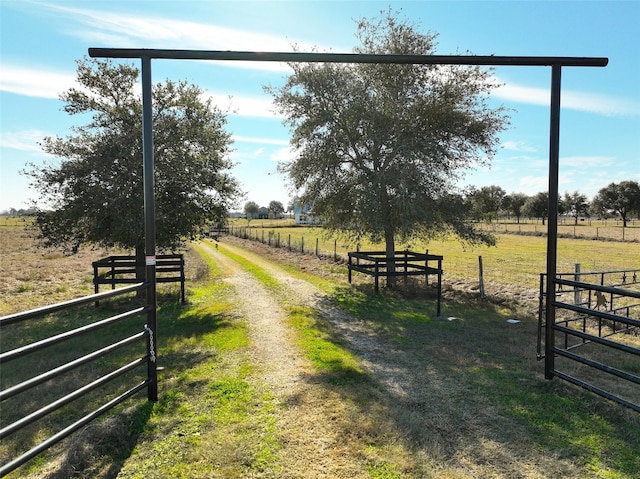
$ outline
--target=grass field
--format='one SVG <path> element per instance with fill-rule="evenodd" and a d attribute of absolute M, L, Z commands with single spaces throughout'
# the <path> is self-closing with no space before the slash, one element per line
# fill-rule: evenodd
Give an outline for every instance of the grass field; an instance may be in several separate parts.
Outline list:
<path fill-rule="evenodd" d="M 640 242 L 640 219 L 629 220 L 626 228 L 623 228 L 621 220 L 613 219 L 604 220 L 590 219 L 584 219 L 575 224 L 573 218 L 560 218 L 558 225 L 558 236 L 576 239 Z M 515 234 L 544 236 L 548 232 L 547 224 L 542 224 L 541 220 L 531 220 L 523 219 L 519 222 L 509 219 L 502 219 L 496 222 L 476 224 L 478 228 L 495 233 Z M 231 219 L 230 226 L 241 228 L 247 227 L 256 228 L 272 228 L 295 227 L 294 220 L 290 219 L 275 220 L 269 219 L 264 220 L 260 219 L 252 220 L 247 223 L 246 219 Z"/>
<path fill-rule="evenodd" d="M 496 247 L 483 246 L 465 247 L 455 240 L 437 241 L 397 245 L 398 250 L 408 249 L 419 252 L 429 251 L 430 253 L 444 256 L 443 268 L 446 278 L 478 281 L 479 276 L 479 256 L 483 262 L 484 281 L 489 284 L 517 286 L 537 290 L 539 283 L 539 275 L 546 271 L 546 237 L 537 236 L 506 234 L 497 234 L 498 242 Z M 603 271 L 633 268 L 640 268 L 640 243 L 608 241 L 599 241 L 561 237 L 558 241 L 558 273 L 573 273 L 576 264 L 580 264 L 582 271 Z M 348 251 L 355 251 L 357 245 L 326 237 L 321 228 L 311 227 L 258 227 L 256 221 L 256 227 L 247 230 L 249 237 L 275 246 L 278 241 L 281 247 L 315 254 L 317 241 L 319 254 L 329 257 L 338 256 L 345 258 Z M 364 244 L 359 245 L 361 250 L 385 250 L 382 244 Z"/>
<path fill-rule="evenodd" d="M 542 380 L 542 365 L 535 361 L 535 320 L 517 304 L 503 301 L 481 301 L 474 295 L 449 293 L 445 314 L 458 320 L 437 320 L 432 298 L 407 298 L 389 293 L 373 295 L 370 287 L 347 287 L 344 265 L 285 255 L 259 248 L 258 253 L 284 265 L 291 274 L 322 287 L 332 302 L 365 322 L 384 347 L 389 365 L 408 382 L 403 390 L 385 389 L 363 370 L 362 361 L 315 311 L 290 304 L 289 319 L 303 352 L 316 366 L 308 381 L 318 385 L 340 413 L 330 420 L 338 422 L 355 460 L 363 462 L 364 477 L 387 479 L 503 477 L 640 478 L 640 415 L 558 380 Z M 188 305 L 178 305 L 176 290 L 170 289 L 162 296 L 159 313 L 161 366 L 172 365 L 161 373 L 161 400 L 154 406 L 141 401 L 130 403 L 44 455 L 15 477 L 68 477 L 54 474 L 62 464 L 75 469 L 74 477 L 124 478 L 163 477 L 205 478 L 288 477 L 278 457 L 283 435 L 276 427 L 286 405 L 276 403 L 260 380 L 259 367 L 250 354 L 247 327 L 235 310 L 233 292 L 214 263 L 199 255 L 197 247 L 187 253 Z M 19 228 L 0 229 L 3 243 L 2 273 L 8 278 L 0 303 L 2 314 L 64 299 L 92 291 L 90 261 L 104 255 L 104 251 L 83 250 L 76 259 L 37 250 Z M 540 262 L 544 265 L 544 240 L 539 237 L 501 236 L 498 247 L 466 252 L 456 244 L 428 244 L 430 251 L 445 255 L 445 271 L 453 277 L 454 265 L 463 264 L 468 252 L 470 272 L 481 253 L 487 268 L 497 264 L 491 280 L 501 286 L 537 275 Z M 560 253 L 570 257 L 567 267 L 577 262 L 597 268 L 601 263 L 629 267 L 640 257 L 638 245 L 561 239 Z M 273 280 L 247 256 L 239 262 L 284 302 L 288 301 L 286 285 Z M 63 320 L 73 324 L 91 312 L 92 308 Z M 10 454 L 12 445 L 3 442 L 0 454 Z M 507 317 L 522 320 L 517 326 L 506 323 Z M 525 276 L 518 276 L 518 270 L 529 269 Z M 4 336 L 2 350 L 11 342 Z"/>

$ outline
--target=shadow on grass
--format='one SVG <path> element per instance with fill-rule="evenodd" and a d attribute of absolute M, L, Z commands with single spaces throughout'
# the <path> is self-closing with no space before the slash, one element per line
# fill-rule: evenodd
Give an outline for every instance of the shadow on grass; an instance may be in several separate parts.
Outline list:
<path fill-rule="evenodd" d="M 340 288 L 326 301 L 349 311 L 362 327 L 348 329 L 349 343 L 344 342 L 344 327 L 334 328 L 334 341 L 350 348 L 356 355 L 365 359 L 373 375 L 369 378 L 346 371 L 339 382 L 335 382 L 336 370 L 320 378 L 357 404 L 381 403 L 389 415 L 379 420 L 391 420 L 416 451 L 437 451 L 440 460 L 454 467 L 466 468 L 471 464 L 491 464 L 508 477 L 520 477 L 525 463 L 542 473 L 555 477 L 580 475 L 586 471 L 611 477 L 640 477 L 640 415 L 559 380 L 547 381 L 543 378 L 543 365 L 535 360 L 536 323 L 533 318 L 519 317 L 521 323 L 507 324 L 513 313 L 504 305 L 467 297 L 445 300 L 443 317 L 435 317 L 435 298 L 419 299 L 404 298 L 394 293 L 371 294 L 370 288 Z M 372 330 L 376 340 L 374 345 L 370 339 Z"/>
<path fill-rule="evenodd" d="M 112 478 L 117 476 L 125 461 L 131 454 L 138 438 L 156 407 L 163 406 L 147 402 L 143 391 L 64 440 L 42 455 L 30 461 L 15 472 L 21 477 L 32 469 L 38 476 L 50 479 L 72 477 Z M 223 312 L 215 313 L 160 298 L 157 317 L 159 334 L 158 365 L 163 370 L 159 375 L 168 374 L 179 376 L 183 372 L 211 359 L 215 352 L 205 347 L 188 347 L 194 344 L 207 344 L 206 337 L 231 325 L 235 321 Z M 16 420 L 136 358 L 146 354 L 142 342 L 135 351 L 129 348 L 112 353 L 74 371 L 73 376 L 46 382 L 34 389 L 9 400 L 13 405 L 3 403 L 3 422 Z M 62 429 L 83 415 L 97 408 L 108 399 L 146 378 L 146 368 L 135 377 L 129 376 L 100 388 L 29 427 L 19 431 L 3 441 L 2 462 L 6 463 L 42 440 Z M 143 315 L 128 319 L 110 328 L 103 329 L 88 339 L 80 338 L 71 345 L 61 345 L 56 349 L 47 348 L 36 360 L 42 364 L 34 365 L 31 357 L 24 357 L 25 365 L 21 367 L 26 377 L 3 378 L 11 385 L 33 376 L 33 369 L 57 365 L 141 330 L 147 319 Z M 56 327 L 63 331 L 74 325 L 89 323 L 97 319 L 114 314 L 114 310 L 136 299 L 130 298 L 115 305 L 106 303 L 97 308 L 89 307 L 77 310 L 68 315 L 59 315 L 47 325 L 47 335 L 55 334 Z M 31 339 L 42 334 L 36 326 L 22 330 Z M 26 394 L 27 398 L 19 399 Z"/>

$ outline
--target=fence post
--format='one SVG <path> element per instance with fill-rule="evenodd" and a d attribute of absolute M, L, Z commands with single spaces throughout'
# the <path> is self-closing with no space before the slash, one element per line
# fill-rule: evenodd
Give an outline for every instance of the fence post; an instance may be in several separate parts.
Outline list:
<path fill-rule="evenodd" d="M 428 273 L 429 265 L 429 260 L 428 253 L 429 249 L 425 250 L 425 285 L 428 289 L 428 285 L 429 271 Z"/>
<path fill-rule="evenodd" d="M 374 269 L 375 273 L 374 277 L 375 279 L 375 292 L 378 293 L 379 289 L 379 263 L 377 258 L 375 258 L 375 265 Z M 387 283 L 388 281 L 388 274 L 387 276 Z"/>
<path fill-rule="evenodd" d="M 437 292 L 437 317 L 441 317 L 441 308 L 442 286 L 442 260 L 438 259 Z"/>
<path fill-rule="evenodd" d="M 574 304 L 578 306 L 581 302 L 581 291 L 577 286 L 574 290 Z M 580 263 L 576 263 L 574 271 L 575 271 L 574 277 L 574 281 L 580 281 L 581 265 Z"/>
<path fill-rule="evenodd" d="M 406 287 L 408 276 L 407 271 L 408 273 L 408 249 L 405 249 L 404 254 L 404 283 L 405 287 Z"/>
<path fill-rule="evenodd" d="M 315 254 L 317 258 L 318 257 L 319 249 L 319 238 L 316 238 Z"/>
<path fill-rule="evenodd" d="M 98 267 L 95 261 L 92 263 L 94 272 L 93 278 L 94 284 L 94 292 L 96 295 L 99 291 L 98 274 Z M 94 306 L 97 307 L 99 306 L 99 301 L 95 301 Z"/>
<path fill-rule="evenodd" d="M 280 248 L 280 232 L 278 232 L 277 235 L 277 246 L 275 247 Z"/>
<path fill-rule="evenodd" d="M 147 374 L 150 382 L 147 388 L 148 402 L 158 402 L 157 351 L 157 307 L 156 284 L 156 229 L 154 183 L 153 128 L 152 84 L 151 73 L 151 59 L 148 55 L 141 58 L 142 104 L 143 177 L 144 213 L 145 269 L 147 320 L 145 327 L 149 333 L 147 337 L 147 349 L 149 356 L 147 364 Z"/>
<path fill-rule="evenodd" d="M 482 256 L 479 256 L 479 289 L 481 297 L 485 296 L 484 284 L 483 271 L 483 265 Z"/>
<path fill-rule="evenodd" d="M 180 266 L 180 272 L 181 294 L 181 301 L 183 304 L 186 302 L 185 289 L 185 285 L 186 279 L 184 269 L 185 263 L 183 254 L 179 254 Z"/>
<path fill-rule="evenodd" d="M 337 240 L 334 239 L 334 261 L 337 261 Z"/>
<path fill-rule="evenodd" d="M 301 239 L 301 253 L 304 253 L 304 236 L 302 236 Z"/>
<path fill-rule="evenodd" d="M 291 251 L 291 236 L 289 233 L 288 238 L 288 250 Z"/>
<path fill-rule="evenodd" d="M 352 282 L 352 258 L 351 253 L 348 253 L 348 281 L 350 285 Z"/>

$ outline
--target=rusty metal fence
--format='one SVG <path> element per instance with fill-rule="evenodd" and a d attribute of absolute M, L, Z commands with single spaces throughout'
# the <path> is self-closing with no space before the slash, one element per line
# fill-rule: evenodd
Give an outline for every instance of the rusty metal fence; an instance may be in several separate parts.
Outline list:
<path fill-rule="evenodd" d="M 4 441 L 10 436 L 68 405 L 73 404 L 87 394 L 138 368 L 146 368 L 146 378 L 137 384 L 125 386 L 127 390 L 118 392 L 93 411 L 75 411 L 79 417 L 73 417 L 72 422 L 37 445 L 0 466 L 0 477 L 9 473 L 137 393 L 146 389 L 150 401 L 157 401 L 157 381 L 155 340 L 154 336 L 155 326 L 142 323 L 140 329 L 131 335 L 28 378 L 21 378 L 16 384 L 3 384 L 12 381 L 4 371 L 0 399 L 5 404 L 13 397 L 13 402 L 28 403 L 30 398 L 38 395 L 39 391 L 48 381 L 64 381 L 66 375 L 83 365 L 92 364 L 127 346 L 142 343 L 143 355 L 123 364 L 119 364 L 109 372 L 66 394 L 20 417 L 9 424 L 4 424 L 5 418 L 10 418 L 9 408 L 3 410 L 0 432 L 0 440 Z M 31 370 L 29 361 L 34 353 L 44 351 L 57 344 L 67 345 L 75 338 L 97 334 L 98 330 L 112 327 L 126 319 L 146 315 L 153 307 L 142 305 L 103 319 L 97 320 L 86 325 L 62 331 L 41 339 L 6 350 L 6 340 L 0 355 L 0 366 L 18 368 L 18 363 L 23 362 L 23 369 Z M 150 283 L 139 283 L 130 286 L 20 313 L 0 317 L 0 332 L 4 336 L 11 326 L 42 320 L 55 321 L 50 315 L 88 304 L 149 289 Z"/>

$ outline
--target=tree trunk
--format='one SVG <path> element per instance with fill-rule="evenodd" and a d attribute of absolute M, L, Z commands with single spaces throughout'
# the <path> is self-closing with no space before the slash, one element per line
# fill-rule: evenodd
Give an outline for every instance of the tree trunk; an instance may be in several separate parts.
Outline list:
<path fill-rule="evenodd" d="M 395 245 L 394 232 L 386 230 L 385 235 L 386 255 L 387 259 L 394 258 L 395 254 Z M 397 282 L 395 276 L 387 276 L 387 287 L 391 289 L 395 288 Z M 387 273 L 394 274 L 396 269 L 395 261 L 392 260 L 387 263 Z"/>

